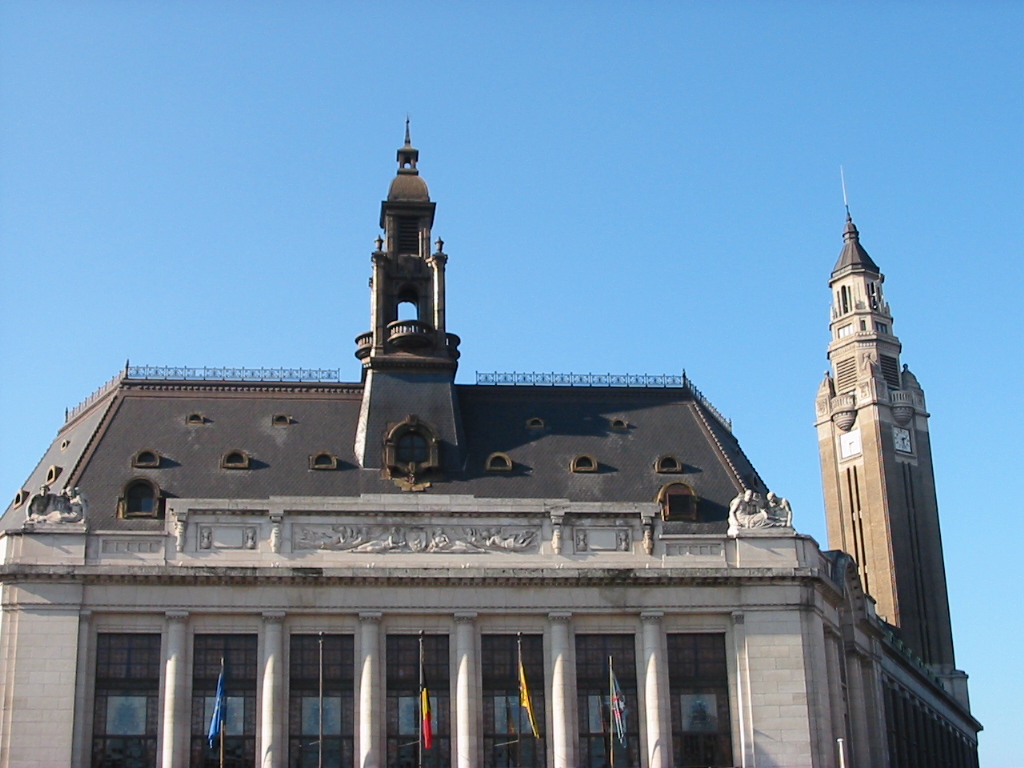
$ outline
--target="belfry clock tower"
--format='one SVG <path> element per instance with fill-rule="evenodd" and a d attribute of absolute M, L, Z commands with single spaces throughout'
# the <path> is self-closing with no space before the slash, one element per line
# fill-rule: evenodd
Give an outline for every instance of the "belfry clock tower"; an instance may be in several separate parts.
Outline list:
<path fill-rule="evenodd" d="M 816 396 L 816 415 L 830 548 L 847 551 L 859 565 L 863 587 L 876 599 L 877 613 L 897 629 L 903 641 L 959 694 L 955 668 L 945 573 L 924 393 L 915 376 L 900 361 L 901 345 L 893 330 L 893 317 L 882 290 L 883 274 L 861 245 L 858 231 L 848 214 L 842 251 L 830 277 L 832 301 L 828 355 L 830 366 Z"/>

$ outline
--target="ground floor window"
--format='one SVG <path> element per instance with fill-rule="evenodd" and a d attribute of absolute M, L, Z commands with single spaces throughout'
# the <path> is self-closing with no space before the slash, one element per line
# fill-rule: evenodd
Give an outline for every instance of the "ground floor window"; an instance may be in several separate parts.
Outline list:
<path fill-rule="evenodd" d="M 155 768 L 157 761 L 157 745 L 161 656 L 161 638 L 159 634 L 116 634 L 100 633 L 97 638 L 92 750 L 92 768 Z"/>
<path fill-rule="evenodd" d="M 669 680 L 670 687 L 674 765 L 678 768 L 709 768 L 732 765 L 732 742 L 730 724 L 725 634 L 668 634 L 667 641 Z"/>
<path fill-rule="evenodd" d="M 250 768 L 255 764 L 257 671 L 258 673 L 257 638 L 256 634 L 202 634 L 194 637 L 190 766 L 194 768 Z M 210 746 L 208 736 L 216 702 L 218 680 L 223 667 L 224 673 L 225 714 L 223 731 L 224 759 L 221 763 L 219 738 Z"/>
<path fill-rule="evenodd" d="M 289 768 L 347 768 L 354 764 L 354 649 L 352 635 L 295 635 L 290 638 Z"/>
<path fill-rule="evenodd" d="M 386 704 L 387 765 L 391 768 L 445 768 L 451 764 L 449 645 L 447 635 L 388 635 L 386 649 L 387 691 Z M 429 703 L 430 737 L 426 737 L 424 725 L 423 690 Z"/>
<path fill-rule="evenodd" d="M 482 635 L 481 648 L 484 768 L 544 768 L 546 761 L 544 730 L 545 719 L 543 637 L 539 635 Z M 530 707 L 524 697 L 524 688 Z"/>
<path fill-rule="evenodd" d="M 635 768 L 640 765 L 640 747 L 635 648 L 634 636 L 622 634 L 576 635 L 576 663 L 580 750 L 580 763 L 585 768 Z"/>

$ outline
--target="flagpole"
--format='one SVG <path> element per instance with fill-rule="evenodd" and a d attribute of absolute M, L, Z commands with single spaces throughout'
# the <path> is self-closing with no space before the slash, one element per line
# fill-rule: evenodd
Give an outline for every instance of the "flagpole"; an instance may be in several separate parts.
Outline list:
<path fill-rule="evenodd" d="M 417 752 L 417 762 L 418 768 L 422 768 L 423 764 L 424 740 L 424 719 L 425 715 L 423 703 L 424 679 L 424 633 L 421 629 L 419 633 L 419 688 L 417 697 L 419 705 L 419 721 L 420 725 L 419 730 L 419 744 Z"/>
<path fill-rule="evenodd" d="M 609 682 L 609 765 L 614 768 L 615 764 L 614 735 L 614 721 L 615 693 L 613 663 L 613 658 L 610 654 L 608 658 Z"/>
<path fill-rule="evenodd" d="M 224 768 L 225 760 L 225 735 L 227 698 L 226 693 L 226 675 L 225 680 L 223 701 L 219 715 L 220 719 L 219 726 L 219 768 Z M 225 676 L 225 663 L 223 655 L 221 661 L 221 674 Z"/>
<path fill-rule="evenodd" d="M 521 767 L 522 763 L 521 713 L 523 705 L 522 698 L 522 691 L 519 692 L 519 708 L 516 713 L 516 737 L 517 765 Z M 516 671 L 518 679 L 520 669 L 522 669 L 522 634 L 520 631 L 517 635 L 517 669 Z"/>
<path fill-rule="evenodd" d="M 323 726 L 324 714 L 324 677 L 323 654 L 323 645 L 324 639 L 322 630 L 318 636 L 318 681 L 319 685 L 318 690 L 318 768 L 323 768 L 323 752 L 324 730 Z"/>

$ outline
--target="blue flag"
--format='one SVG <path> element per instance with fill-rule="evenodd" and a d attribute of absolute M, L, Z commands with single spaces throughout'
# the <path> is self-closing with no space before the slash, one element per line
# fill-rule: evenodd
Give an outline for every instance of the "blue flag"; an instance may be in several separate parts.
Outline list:
<path fill-rule="evenodd" d="M 222 658 L 221 670 L 217 681 L 216 694 L 214 709 L 209 729 L 208 739 L 210 748 L 214 747 L 217 739 L 220 735 L 224 725 L 226 710 L 225 683 L 225 676 L 224 663 Z"/>

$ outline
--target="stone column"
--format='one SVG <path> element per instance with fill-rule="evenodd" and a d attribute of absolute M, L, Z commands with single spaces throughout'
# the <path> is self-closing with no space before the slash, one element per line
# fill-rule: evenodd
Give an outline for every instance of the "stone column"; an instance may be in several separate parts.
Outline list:
<path fill-rule="evenodd" d="M 456 768 L 473 768 L 478 764 L 477 715 L 479 708 L 477 697 L 475 648 L 476 644 L 475 622 L 476 612 L 455 613 L 456 629 L 456 659 L 457 667 L 456 690 L 456 728 L 455 739 L 456 755 L 455 764 Z"/>
<path fill-rule="evenodd" d="M 187 681 L 186 675 L 187 633 L 188 613 L 183 611 L 166 612 L 167 626 L 164 660 L 164 675 L 162 745 L 161 768 L 183 768 L 187 763 L 186 739 L 189 731 L 191 718 L 188 709 Z"/>
<path fill-rule="evenodd" d="M 380 687 L 379 643 L 379 624 L 382 614 L 378 612 L 359 613 L 360 625 L 360 648 L 361 654 L 358 685 L 359 705 L 358 738 L 358 759 L 357 768 L 380 768 L 381 764 L 379 748 L 380 734 L 380 721 L 378 713 L 378 691 Z"/>
<path fill-rule="evenodd" d="M 281 768 L 284 764 L 286 752 L 283 742 L 279 735 L 282 721 L 278 716 L 278 702 L 283 692 L 283 612 L 266 612 L 262 615 L 264 620 L 263 643 L 263 672 L 261 710 L 261 735 L 260 746 L 262 757 L 260 764 L 261 768 Z"/>
<path fill-rule="evenodd" d="M 76 666 L 75 699 L 71 760 L 73 765 L 83 765 L 90 761 L 83 756 L 89 753 L 87 746 L 88 735 L 90 730 L 91 708 L 88 704 L 88 681 L 92 678 L 89 667 L 91 634 L 90 629 L 91 611 L 83 610 L 79 615 L 78 645 Z"/>
<path fill-rule="evenodd" d="M 645 612 L 641 614 L 643 638 L 644 688 L 644 699 L 646 718 L 648 768 L 669 768 L 668 732 L 665 728 L 665 715 L 669 712 L 668 691 L 662 685 L 662 677 L 666 673 L 662 653 L 663 634 L 661 621 L 663 612 Z"/>
<path fill-rule="evenodd" d="M 571 724 L 570 711 L 575 671 L 571 666 L 570 643 L 570 627 L 571 613 L 549 613 L 550 642 L 552 665 L 551 698 L 551 731 L 553 762 L 553 768 L 571 768 L 573 761 L 570 738 L 571 734 Z"/>

